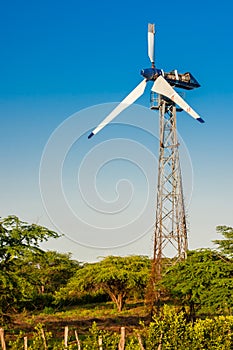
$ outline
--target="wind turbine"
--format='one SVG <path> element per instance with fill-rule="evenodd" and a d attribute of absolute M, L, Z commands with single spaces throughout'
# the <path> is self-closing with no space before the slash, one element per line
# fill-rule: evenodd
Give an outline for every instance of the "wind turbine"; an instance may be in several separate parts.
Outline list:
<path fill-rule="evenodd" d="M 202 123 L 205 122 L 183 99 L 173 88 L 173 86 L 184 88 L 189 90 L 196 87 L 200 86 L 194 77 L 189 73 L 182 74 L 178 74 L 176 70 L 169 73 L 165 73 L 162 69 L 155 68 L 154 55 L 154 38 L 155 30 L 154 24 L 148 24 L 148 55 L 152 64 L 151 68 L 142 69 L 141 74 L 144 78 L 122 101 L 91 133 L 87 138 L 90 138 L 99 132 L 103 128 L 108 124 L 115 118 L 124 110 L 136 101 L 139 97 L 143 95 L 146 85 L 148 81 L 154 81 L 154 83 L 151 90 L 156 93 L 165 96 L 179 106 L 183 110 L 195 119 Z"/>
<path fill-rule="evenodd" d="M 153 300 L 160 298 L 161 291 L 157 290 L 157 297 L 155 291 L 156 283 L 161 277 L 162 263 L 169 261 L 174 263 L 178 260 L 186 258 L 187 248 L 187 235 L 186 220 L 184 202 L 179 154 L 179 143 L 177 138 L 176 121 L 176 111 L 184 111 L 202 124 L 204 121 L 197 112 L 196 113 L 174 89 L 174 87 L 189 90 L 200 87 L 200 85 L 190 72 L 182 74 L 174 70 L 170 72 L 165 72 L 161 69 L 156 68 L 154 57 L 154 44 L 155 28 L 154 24 L 148 24 L 148 55 L 151 62 L 151 67 L 141 70 L 141 74 L 144 78 L 102 122 L 91 132 L 88 138 L 90 138 L 96 134 L 129 106 L 135 102 L 144 92 L 148 81 L 153 81 L 152 92 L 152 104 L 151 108 L 159 110 L 160 140 L 158 175 L 157 201 L 154 240 L 154 254 L 152 274 Z M 173 255 L 173 259 L 167 259 L 167 251 L 170 255 L 172 250 Z M 158 99 L 153 97 L 154 93 L 158 94 Z M 156 100 L 157 105 L 153 104 Z"/>

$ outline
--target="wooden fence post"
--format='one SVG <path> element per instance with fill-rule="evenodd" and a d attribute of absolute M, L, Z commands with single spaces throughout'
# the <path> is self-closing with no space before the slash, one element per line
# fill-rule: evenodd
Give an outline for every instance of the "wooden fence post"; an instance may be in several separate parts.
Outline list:
<path fill-rule="evenodd" d="M 77 331 L 76 330 L 74 331 L 76 340 L 78 346 L 78 350 L 81 350 L 81 345 L 79 340 Z"/>
<path fill-rule="evenodd" d="M 102 336 L 99 336 L 98 339 L 99 350 L 103 350 L 102 343 Z"/>
<path fill-rule="evenodd" d="M 118 350 L 124 350 L 125 346 L 125 327 L 121 327 L 121 335 L 118 347 Z"/>
<path fill-rule="evenodd" d="M 24 350 L 28 350 L 27 336 L 25 336 L 24 339 Z"/>
<path fill-rule="evenodd" d="M 160 340 L 159 341 L 159 345 L 157 350 L 161 350 L 162 348 L 162 343 L 163 333 L 161 333 Z"/>
<path fill-rule="evenodd" d="M 46 341 L 45 334 L 43 328 L 41 328 L 41 334 L 43 341 L 44 345 L 44 349 L 47 350 L 48 349 Z"/>
<path fill-rule="evenodd" d="M 4 329 L 2 328 L 0 328 L 0 336 L 1 342 L 2 350 L 6 350 L 6 347 L 4 335 Z"/>
<path fill-rule="evenodd" d="M 139 333 L 137 333 L 137 337 L 139 342 L 139 345 L 141 350 L 145 350 L 143 345 L 141 337 Z"/>
<path fill-rule="evenodd" d="M 64 345 L 66 349 L 68 346 L 68 333 L 69 331 L 68 326 L 65 326 L 64 333 Z"/>

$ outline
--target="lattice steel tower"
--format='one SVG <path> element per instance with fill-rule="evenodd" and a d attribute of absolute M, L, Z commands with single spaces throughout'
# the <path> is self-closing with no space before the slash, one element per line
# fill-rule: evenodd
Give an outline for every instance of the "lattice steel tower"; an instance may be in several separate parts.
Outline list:
<path fill-rule="evenodd" d="M 162 261 L 169 256 L 173 258 L 170 262 L 174 263 L 179 260 L 185 259 L 188 247 L 186 221 L 182 182 L 181 170 L 179 156 L 179 143 L 177 138 L 176 117 L 176 111 L 180 109 L 169 99 L 159 94 L 156 99 L 152 92 L 151 99 L 151 109 L 159 109 L 160 141 L 159 155 L 158 176 L 157 203 L 156 210 L 156 217 L 154 237 L 154 254 L 153 258 L 154 266 L 154 277 L 155 281 L 161 278 Z M 157 105 L 154 104 L 156 100 Z"/>

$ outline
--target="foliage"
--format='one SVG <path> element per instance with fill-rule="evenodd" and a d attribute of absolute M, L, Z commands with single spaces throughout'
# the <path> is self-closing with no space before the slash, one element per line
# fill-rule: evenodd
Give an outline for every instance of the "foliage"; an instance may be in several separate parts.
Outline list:
<path fill-rule="evenodd" d="M 29 224 L 25 222 L 20 221 L 16 216 L 9 216 L 6 218 L 2 218 L 0 221 L 0 265 L 1 269 L 5 270 L 9 269 L 16 259 L 23 256 L 28 252 L 39 252 L 39 243 L 46 241 L 50 238 L 56 238 L 59 236 L 57 233 L 46 228 L 35 224 Z"/>
<path fill-rule="evenodd" d="M 28 348 L 28 350 L 37 350 L 46 349 L 49 341 L 52 337 L 52 333 L 50 332 L 44 331 L 43 326 L 42 324 L 38 324 L 35 328 L 35 333 L 34 331 L 33 338 L 31 344 Z"/>
<path fill-rule="evenodd" d="M 24 299 L 22 299 L 20 305 L 29 310 L 48 308 L 53 306 L 55 291 L 64 286 L 68 281 L 72 277 L 79 267 L 79 263 L 76 261 L 71 259 L 69 254 L 64 254 L 53 251 L 49 251 L 43 252 L 26 256 L 21 262 L 19 269 L 15 268 L 15 272 L 20 276 L 27 276 L 28 288 L 24 293 Z"/>
<path fill-rule="evenodd" d="M 74 274 L 79 267 L 79 263 L 76 261 L 71 259 L 71 254 L 69 253 L 65 254 L 54 251 L 48 251 L 46 252 L 42 252 L 42 254 L 37 254 L 32 256 L 25 260 L 25 270 L 27 269 L 26 273 L 33 275 L 36 285 L 37 283 L 38 291 L 42 293 L 53 293 L 57 290 L 62 286 L 66 284 L 67 282 Z"/>
<path fill-rule="evenodd" d="M 180 350 L 190 348 L 187 345 L 189 327 L 186 323 L 183 313 L 176 313 L 174 309 L 169 307 L 165 306 L 160 313 L 159 317 L 154 317 L 148 328 L 144 328 L 142 333 L 146 349 L 157 349 L 160 345 L 164 349 L 178 349 Z M 186 342 L 186 348 L 184 345 Z"/>
<path fill-rule="evenodd" d="M 217 246 L 218 244 L 218 248 L 221 252 L 223 254 L 229 257 L 229 258 L 233 258 L 233 229 L 232 227 L 224 226 L 218 226 L 216 227 L 217 233 L 223 234 L 224 238 L 223 240 L 215 240 L 213 241 Z"/>
<path fill-rule="evenodd" d="M 153 350 L 157 349 L 172 350 L 184 350 L 188 349 L 197 350 L 228 350 L 233 348 L 233 316 L 221 316 L 213 318 L 199 319 L 194 323 L 187 322 L 184 312 L 177 313 L 175 308 L 165 306 L 158 316 L 154 317 L 152 322 L 147 326 L 141 323 L 140 329 L 135 329 L 133 334 L 126 334 L 125 345 L 125 350 L 140 350 L 138 334 L 145 350 Z M 95 321 L 89 330 L 89 334 L 80 338 L 81 349 L 86 350 L 96 350 L 100 349 L 99 340 L 101 337 L 103 349 L 113 350 L 118 348 L 120 334 L 115 332 L 100 330 Z M 64 350 L 64 344 L 61 339 L 55 339 L 53 334 L 44 330 L 40 323 L 36 328 L 29 342 L 29 350 L 45 349 L 45 342 L 48 350 Z M 11 341 L 9 345 L 12 350 L 23 350 L 23 334 L 21 333 L 15 341 Z M 69 336 L 69 344 L 67 349 L 72 350 L 77 349 L 77 345 Z"/>
<path fill-rule="evenodd" d="M 190 349 L 194 350 L 223 349 L 230 349 L 233 345 L 233 336 L 232 332 L 233 328 L 233 316 L 226 317 L 220 316 L 213 319 L 197 320 L 194 324 L 186 321 L 185 315 L 183 312 L 177 313 L 174 308 L 165 306 L 158 318 L 154 317 L 153 322 L 150 323 L 149 327 L 143 327 L 141 333 L 144 343 L 145 350 L 159 349 L 160 345 L 162 349 L 183 350 Z"/>
<path fill-rule="evenodd" d="M 99 342 L 101 337 L 101 342 L 104 349 L 113 350 L 117 349 L 117 348 L 119 341 L 119 335 L 115 333 L 111 334 L 112 333 L 102 330 L 100 330 L 97 325 L 96 322 L 93 322 L 92 326 L 89 330 L 90 335 L 87 336 L 83 345 L 83 350 L 97 349 L 98 350 L 99 348 Z"/>
<path fill-rule="evenodd" d="M 212 313 L 230 313 L 233 306 L 233 282 L 232 278 L 233 274 L 232 265 L 231 261 L 212 251 L 205 249 L 207 250 L 195 251 L 190 251 L 188 254 L 187 260 L 180 262 L 168 269 L 163 278 L 163 284 L 169 291 L 172 297 L 177 299 L 181 303 L 190 307 L 191 316 L 194 316 L 194 307 L 198 309 L 201 307 Z"/>
<path fill-rule="evenodd" d="M 56 295 L 57 301 L 69 297 L 73 297 L 76 295 L 82 295 L 83 293 L 92 292 L 103 291 L 108 294 L 117 307 L 118 311 L 121 311 L 124 305 L 126 298 L 133 295 L 142 296 L 146 287 L 150 269 L 150 261 L 148 257 L 142 256 L 137 256 L 119 257 L 109 256 L 99 262 L 92 264 L 86 264 L 82 269 L 78 270 L 74 277 L 69 281 L 66 287 L 61 289 Z"/>
<path fill-rule="evenodd" d="M 0 219 L 0 313 L 3 314 L 18 307 L 20 301 L 27 299 L 29 294 L 33 293 L 33 287 L 28 276 L 24 270 L 24 262 L 29 256 L 31 257 L 36 254 L 41 254 L 42 252 L 38 245 L 42 242 L 46 241 L 50 238 L 57 238 L 58 234 L 44 227 L 34 224 L 29 224 L 21 221 L 15 216 L 8 216 L 10 217 Z"/>
<path fill-rule="evenodd" d="M 9 345 L 11 350 L 24 350 L 24 340 L 23 342 L 24 336 L 22 331 L 20 331 L 19 335 L 17 337 L 14 341 L 9 341 Z"/>

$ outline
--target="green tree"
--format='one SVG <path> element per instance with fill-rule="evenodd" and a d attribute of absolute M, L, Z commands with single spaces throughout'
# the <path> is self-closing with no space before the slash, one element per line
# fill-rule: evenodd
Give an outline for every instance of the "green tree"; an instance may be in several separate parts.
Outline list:
<path fill-rule="evenodd" d="M 20 221 L 18 217 L 14 216 L 9 216 L 6 218 L 0 218 L 0 267 L 4 270 L 8 270 L 13 265 L 17 258 L 24 256 L 28 252 L 36 252 L 41 251 L 39 244 L 44 241 L 46 241 L 50 238 L 56 238 L 60 236 L 57 233 L 42 226 L 34 224 L 29 224 L 25 222 Z"/>
<path fill-rule="evenodd" d="M 82 269 L 78 270 L 74 277 L 69 281 L 66 287 L 61 289 L 57 295 L 57 299 L 59 300 L 76 295 L 81 295 L 81 293 L 102 291 L 108 294 L 116 306 L 118 311 L 121 311 L 125 303 L 127 297 L 128 297 L 134 293 L 143 294 L 145 288 L 147 284 L 150 268 L 150 258 L 143 256 L 134 256 L 122 257 L 110 256 L 97 263 L 90 264 L 86 264 Z"/>
<path fill-rule="evenodd" d="M 190 314 L 191 318 L 195 317 L 195 311 L 202 308 L 212 313 L 231 313 L 233 305 L 233 285 L 232 276 L 233 278 L 232 264 L 230 260 L 211 250 L 206 249 L 199 251 L 190 251 L 186 260 L 176 264 L 167 270 L 163 278 L 162 282 L 172 297 L 183 305 L 188 305 L 190 309 Z"/>
<path fill-rule="evenodd" d="M 23 261 L 23 272 L 31 277 L 31 282 L 37 290 L 38 294 L 53 293 L 58 290 L 63 286 L 67 284 L 68 281 L 75 273 L 80 267 L 80 262 L 71 259 L 71 253 L 61 253 L 54 251 L 43 251 L 37 254 L 31 254 L 26 257 Z"/>
<path fill-rule="evenodd" d="M 71 254 L 69 253 L 65 254 L 54 251 L 41 251 L 34 254 L 27 254 L 16 267 L 15 273 L 25 277 L 30 285 L 30 286 L 24 294 L 25 298 L 25 302 L 22 303 L 25 308 L 36 309 L 42 309 L 47 306 L 49 307 L 53 306 L 54 296 L 55 291 L 66 285 L 68 281 L 75 273 L 79 267 L 78 261 L 71 259 Z"/>
<path fill-rule="evenodd" d="M 59 235 L 55 232 L 44 227 L 34 224 L 30 224 L 20 221 L 18 217 L 14 216 L 8 216 L 10 217 L 0 219 L 0 313 L 2 314 L 16 308 L 21 300 L 23 300 L 33 290 L 27 275 L 23 273 L 23 262 L 26 256 L 41 253 L 42 251 L 39 246 L 41 242 L 46 241 L 50 238 L 57 238 Z"/>
<path fill-rule="evenodd" d="M 229 257 L 229 258 L 233 258 L 233 228 L 228 226 L 217 226 L 216 229 L 217 233 L 222 234 L 224 237 L 224 239 L 220 240 L 215 240 L 213 241 L 217 246 L 218 244 L 218 248 L 221 252 L 223 254 Z"/>

